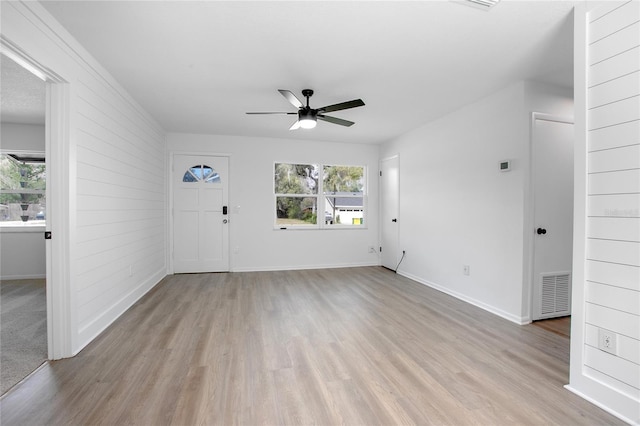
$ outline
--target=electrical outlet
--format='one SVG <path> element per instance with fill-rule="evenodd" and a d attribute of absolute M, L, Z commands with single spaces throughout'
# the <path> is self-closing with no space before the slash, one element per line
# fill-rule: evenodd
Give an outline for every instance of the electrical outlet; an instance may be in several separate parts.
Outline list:
<path fill-rule="evenodd" d="M 616 335 L 614 332 L 604 329 L 600 328 L 598 335 L 598 348 L 606 352 L 616 355 L 617 353 L 617 340 Z"/>
<path fill-rule="evenodd" d="M 470 266 L 468 265 L 463 265 L 463 271 L 464 275 L 465 275 L 469 276 L 470 274 Z"/>

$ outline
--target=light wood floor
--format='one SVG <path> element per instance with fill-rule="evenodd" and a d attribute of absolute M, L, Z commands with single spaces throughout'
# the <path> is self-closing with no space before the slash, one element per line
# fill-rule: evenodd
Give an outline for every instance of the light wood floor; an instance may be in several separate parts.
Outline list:
<path fill-rule="evenodd" d="M 568 381 L 569 339 L 535 326 L 519 326 L 397 275 L 380 267 L 328 270 L 186 275 L 168 277 L 74 359 L 48 363 L 22 384 L 11 390 L 0 402 L 2 425 L 63 424 L 168 424 L 319 425 L 469 424 L 492 425 L 599 425 L 624 423 L 562 388 Z"/>

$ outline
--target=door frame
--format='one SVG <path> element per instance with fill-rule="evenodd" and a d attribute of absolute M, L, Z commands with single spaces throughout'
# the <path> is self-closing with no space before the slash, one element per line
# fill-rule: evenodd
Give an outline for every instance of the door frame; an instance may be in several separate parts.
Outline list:
<path fill-rule="evenodd" d="M 174 240 L 173 206 L 174 198 L 174 186 L 173 179 L 175 156 L 198 156 L 221 157 L 226 157 L 228 164 L 228 183 L 227 188 L 228 192 L 227 197 L 229 206 L 232 205 L 231 198 L 231 187 L 232 180 L 231 176 L 232 162 L 232 155 L 228 153 L 221 153 L 197 151 L 170 151 L 167 160 L 167 169 L 170 173 L 167 173 L 168 185 L 167 185 L 169 193 L 168 195 L 167 222 L 167 236 L 168 246 L 166 252 L 167 275 L 174 275 L 174 258 L 173 254 Z M 229 272 L 233 271 L 233 254 L 231 250 L 232 228 L 233 220 L 229 220 L 229 238 L 227 242 L 227 250 L 229 257 Z M 229 217 L 233 210 L 229 207 Z"/>
<path fill-rule="evenodd" d="M 534 286 L 535 282 L 534 271 L 535 238 L 534 234 L 535 227 L 534 167 L 533 160 L 535 135 L 535 124 L 536 120 L 541 120 L 569 124 L 574 124 L 574 119 L 557 115 L 538 112 L 532 112 L 530 118 L 529 125 L 530 129 L 529 133 L 528 162 L 528 171 L 525 175 L 526 182 L 525 187 L 526 190 L 524 199 L 525 201 L 523 228 L 524 253 L 523 270 L 523 282 L 527 288 L 523 290 L 523 310 L 525 315 L 523 315 L 523 323 L 529 323 L 533 321 L 534 299 Z"/>
<path fill-rule="evenodd" d="M 71 278 L 71 244 L 72 222 L 75 218 L 73 210 L 70 205 L 72 189 L 71 184 L 75 181 L 70 174 L 69 160 L 71 156 L 70 123 L 70 84 L 55 72 L 43 65 L 18 46 L 0 34 L 0 52 L 7 56 L 45 81 L 46 86 L 45 149 L 46 179 L 46 231 L 52 233 L 52 239 L 45 240 L 46 262 L 46 287 L 47 345 L 48 359 L 55 360 L 73 356 L 73 340 L 72 325 L 74 321 L 74 315 Z"/>

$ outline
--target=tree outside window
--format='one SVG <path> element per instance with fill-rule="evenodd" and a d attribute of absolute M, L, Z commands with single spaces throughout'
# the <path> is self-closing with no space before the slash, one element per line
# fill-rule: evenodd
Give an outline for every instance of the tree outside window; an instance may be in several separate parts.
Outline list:
<path fill-rule="evenodd" d="M 46 201 L 45 196 L 46 174 L 46 168 L 43 157 L 26 155 L 20 155 L 3 152 L 0 156 L 0 222 L 20 222 L 44 220 Z"/>

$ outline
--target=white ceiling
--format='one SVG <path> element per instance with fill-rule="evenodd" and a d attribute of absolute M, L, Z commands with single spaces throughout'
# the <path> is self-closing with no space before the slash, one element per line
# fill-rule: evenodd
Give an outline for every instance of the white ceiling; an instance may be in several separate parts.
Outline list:
<path fill-rule="evenodd" d="M 91 53 L 168 132 L 243 135 L 364 143 L 381 143 L 522 79 L 531 79 L 572 87 L 572 28 L 570 16 L 574 2 L 504 0 L 488 12 L 447 1 L 84 1 L 44 1 L 44 6 Z M 289 89 L 301 98 L 301 89 L 315 89 L 310 106 L 318 107 L 358 98 L 364 99 L 366 106 L 330 114 L 357 123 L 349 128 L 320 121 L 316 129 L 289 131 L 294 116 L 246 115 L 246 111 L 296 111 L 276 90 Z"/>
<path fill-rule="evenodd" d="M 46 93 L 45 82 L 4 55 L 0 55 L 0 67 L 1 71 L 0 88 L 0 121 L 4 123 L 33 124 L 45 125 L 45 101 Z"/>

